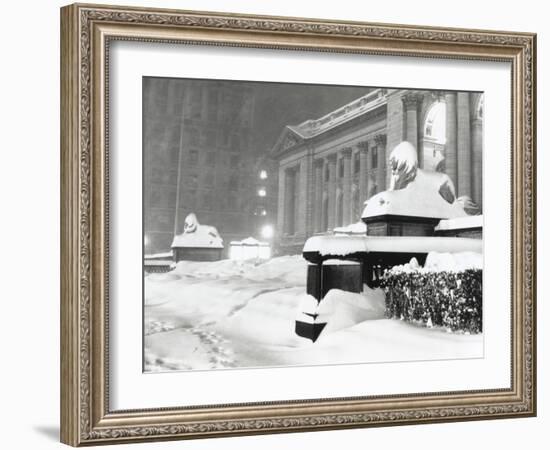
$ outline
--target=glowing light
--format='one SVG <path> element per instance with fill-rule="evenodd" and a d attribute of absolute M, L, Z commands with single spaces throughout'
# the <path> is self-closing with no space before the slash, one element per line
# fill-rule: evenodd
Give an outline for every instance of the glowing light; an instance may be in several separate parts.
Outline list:
<path fill-rule="evenodd" d="M 266 239 L 270 239 L 273 237 L 274 233 L 274 229 L 272 225 L 264 225 L 261 230 L 261 234 L 262 238 Z"/>
<path fill-rule="evenodd" d="M 149 245 L 150 241 L 149 237 L 146 235 L 144 235 L 144 245 L 147 246 Z"/>
<path fill-rule="evenodd" d="M 266 216 L 267 214 L 267 212 L 264 208 L 261 212 L 261 213 L 262 216 Z"/>
<path fill-rule="evenodd" d="M 266 189 L 262 187 L 258 191 L 258 196 L 263 197 L 267 196 L 266 195 Z"/>
<path fill-rule="evenodd" d="M 267 179 L 268 176 L 266 170 L 261 170 L 259 175 L 260 179 L 264 180 Z"/>

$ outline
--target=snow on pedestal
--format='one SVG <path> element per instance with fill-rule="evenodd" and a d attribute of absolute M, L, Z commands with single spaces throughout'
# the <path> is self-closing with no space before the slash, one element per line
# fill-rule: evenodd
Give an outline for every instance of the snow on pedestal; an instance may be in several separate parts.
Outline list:
<path fill-rule="evenodd" d="M 460 217 L 441 220 L 435 228 L 435 234 L 441 236 L 457 236 L 482 238 L 483 228 L 483 215 L 471 215 L 473 216 Z"/>
<path fill-rule="evenodd" d="M 213 261 L 221 259 L 223 248 L 224 248 L 223 241 L 216 228 L 212 226 L 202 225 L 199 223 L 195 214 L 191 213 L 186 217 L 184 225 L 184 231 L 182 234 L 175 236 L 172 245 L 174 256 L 176 262 L 183 260 L 198 261 Z"/>
<path fill-rule="evenodd" d="M 334 227 L 333 231 L 335 235 L 365 235 L 367 231 L 366 223 L 359 221 L 361 222 L 354 223 L 346 226 L 340 227 Z"/>
<path fill-rule="evenodd" d="M 451 219 L 441 220 L 434 230 L 438 231 L 453 230 L 459 229 L 474 228 L 483 227 L 483 215 L 473 215 L 475 216 L 470 216 L 455 218 Z"/>
<path fill-rule="evenodd" d="M 454 253 L 468 251 L 482 253 L 482 241 L 477 239 L 449 237 L 417 236 L 327 236 L 315 236 L 308 239 L 303 248 L 303 253 L 317 253 L 322 256 L 348 256 L 357 253 L 417 253 L 442 252 Z"/>

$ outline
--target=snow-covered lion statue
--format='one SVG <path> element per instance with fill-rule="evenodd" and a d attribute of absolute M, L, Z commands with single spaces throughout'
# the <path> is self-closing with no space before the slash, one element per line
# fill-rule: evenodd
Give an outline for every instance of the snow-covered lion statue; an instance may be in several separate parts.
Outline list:
<path fill-rule="evenodd" d="M 363 218 L 387 214 L 410 216 L 419 216 L 439 218 L 451 218 L 465 216 L 473 213 L 475 205 L 469 198 L 456 198 L 455 187 L 449 176 L 444 173 L 425 170 L 418 167 L 417 149 L 409 142 L 403 141 L 392 150 L 389 156 L 389 167 L 391 174 L 389 189 L 375 195 L 366 201 L 362 216 Z"/>
<path fill-rule="evenodd" d="M 196 231 L 199 225 L 198 219 L 194 213 L 191 213 L 186 216 L 184 223 L 184 233 L 191 233 Z"/>
<path fill-rule="evenodd" d="M 175 236 L 171 247 L 196 247 L 205 248 L 209 247 L 214 248 L 223 248 L 223 240 L 215 227 L 207 225 L 200 224 L 195 213 L 191 213 L 186 216 L 184 223 L 184 229 L 182 234 Z"/>
<path fill-rule="evenodd" d="M 389 159 L 391 173 L 390 186 L 388 190 L 392 191 L 406 188 L 408 184 L 416 179 L 418 172 L 422 172 L 422 177 L 428 177 L 441 196 L 451 205 L 456 199 L 455 187 L 448 175 L 440 172 L 426 171 L 418 168 L 418 162 L 417 151 L 413 145 L 409 142 L 403 141 L 394 148 L 390 154 Z"/>

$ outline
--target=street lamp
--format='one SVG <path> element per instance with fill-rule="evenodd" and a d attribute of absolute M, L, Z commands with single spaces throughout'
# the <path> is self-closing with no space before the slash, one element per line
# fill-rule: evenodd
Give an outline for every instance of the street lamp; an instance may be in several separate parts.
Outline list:
<path fill-rule="evenodd" d="M 271 239 L 274 235 L 274 229 L 272 225 L 264 225 L 261 229 L 261 234 L 262 238 L 267 239 Z"/>

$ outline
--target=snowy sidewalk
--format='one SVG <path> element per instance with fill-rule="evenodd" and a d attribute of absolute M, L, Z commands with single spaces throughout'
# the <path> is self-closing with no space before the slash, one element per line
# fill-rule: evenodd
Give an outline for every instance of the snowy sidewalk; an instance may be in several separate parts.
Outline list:
<path fill-rule="evenodd" d="M 483 336 L 446 333 L 441 330 L 428 329 L 395 320 L 381 318 L 381 314 L 350 327 L 323 334 L 315 344 L 295 335 L 294 330 L 296 315 L 305 293 L 306 263 L 301 256 L 287 256 L 272 259 L 259 265 L 226 260 L 208 263 L 182 262 L 170 273 L 148 275 L 145 279 L 144 335 L 145 371 L 196 370 L 324 364 L 474 358 L 483 357 Z"/>

